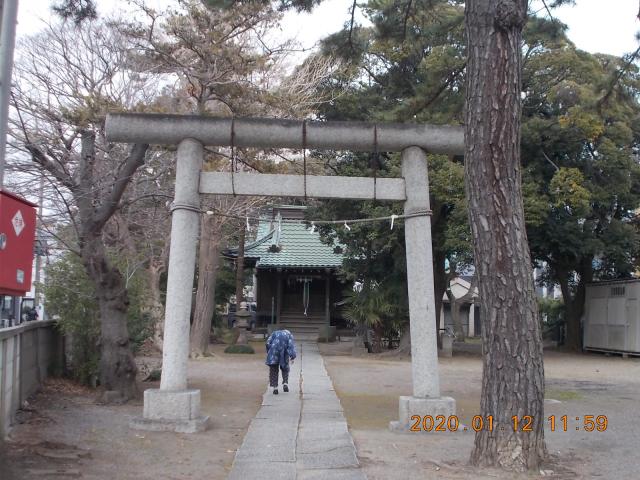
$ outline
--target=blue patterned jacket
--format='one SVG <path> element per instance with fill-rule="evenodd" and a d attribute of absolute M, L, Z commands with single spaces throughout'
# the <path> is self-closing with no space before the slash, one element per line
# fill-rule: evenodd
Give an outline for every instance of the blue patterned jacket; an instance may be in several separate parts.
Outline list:
<path fill-rule="evenodd" d="M 268 338 L 266 344 L 267 355 L 265 363 L 267 365 L 280 365 L 281 368 L 285 369 L 289 369 L 289 359 L 296 359 L 296 350 L 293 336 L 289 330 L 275 330 Z"/>

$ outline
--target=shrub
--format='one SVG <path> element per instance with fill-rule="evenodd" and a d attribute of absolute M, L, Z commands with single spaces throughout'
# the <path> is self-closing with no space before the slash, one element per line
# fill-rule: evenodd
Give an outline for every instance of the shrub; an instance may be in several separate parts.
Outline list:
<path fill-rule="evenodd" d="M 541 298 L 537 298 L 540 319 L 544 326 L 552 326 L 564 322 L 564 305 L 562 299 Z"/>
<path fill-rule="evenodd" d="M 225 348 L 224 352 L 226 353 L 235 354 L 254 354 L 255 350 L 249 345 L 229 345 L 229 346 Z"/>
<path fill-rule="evenodd" d="M 56 327 L 70 340 L 71 348 L 67 358 L 67 365 L 73 378 L 84 384 L 91 385 L 98 375 L 100 352 L 99 345 L 100 327 L 97 303 L 95 299 L 94 291 L 79 258 L 75 254 L 67 253 L 61 259 L 47 267 L 46 275 L 45 296 L 46 308 L 50 315 L 60 317 Z"/>
<path fill-rule="evenodd" d="M 159 381 L 161 380 L 161 376 L 162 370 L 160 369 L 153 369 L 149 374 L 144 380 L 146 382 L 154 382 Z"/>
<path fill-rule="evenodd" d="M 47 279 L 44 291 L 46 307 L 50 315 L 58 317 L 57 328 L 71 340 L 71 350 L 67 360 L 71 376 L 83 384 L 94 385 L 98 377 L 100 356 L 100 323 L 99 310 L 93 286 L 79 258 L 75 254 L 67 253 L 47 267 Z M 128 283 L 128 290 L 130 303 L 128 309 L 128 332 L 134 349 L 138 348 L 153 332 L 152 320 L 149 314 L 143 311 L 144 279 L 141 274 L 132 276 Z"/>

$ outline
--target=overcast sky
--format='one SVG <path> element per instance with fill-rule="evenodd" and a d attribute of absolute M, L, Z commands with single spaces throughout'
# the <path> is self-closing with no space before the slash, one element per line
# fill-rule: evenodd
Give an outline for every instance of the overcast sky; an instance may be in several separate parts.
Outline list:
<path fill-rule="evenodd" d="M 637 18 L 638 10 L 638 0 L 577 0 L 575 7 L 567 6 L 553 12 L 554 16 L 569 26 L 568 36 L 579 48 L 594 53 L 607 53 L 617 55 L 635 51 L 638 45 L 635 36 L 636 32 L 640 30 L 640 22 Z M 349 8 L 353 1 L 349 0 L 326 0 L 309 15 L 288 15 L 287 27 L 292 35 L 297 35 L 300 42 L 307 46 L 313 45 L 319 38 L 339 30 L 348 18 Z M 542 7 L 542 3 L 538 0 L 533 2 L 536 8 Z"/>
<path fill-rule="evenodd" d="M 554 15 L 569 26 L 568 36 L 579 48 L 592 52 L 599 52 L 620 55 L 634 51 L 637 47 L 635 35 L 640 29 L 640 22 L 637 18 L 638 10 L 638 0 L 577 0 L 575 7 L 564 7 L 556 11 Z M 313 13 L 300 15 L 293 12 L 287 14 L 283 23 L 283 32 L 286 37 L 296 37 L 303 47 L 311 47 L 321 38 L 340 29 L 349 18 L 349 10 L 352 0 L 325 0 Z M 50 16 L 49 0 L 20 0 L 18 35 L 36 32 L 41 26 L 39 19 Z M 98 0 L 101 13 L 131 8 L 126 0 Z M 160 7 L 168 4 L 171 0 L 150 0 L 146 3 Z M 534 4 L 540 1 L 534 0 Z"/>

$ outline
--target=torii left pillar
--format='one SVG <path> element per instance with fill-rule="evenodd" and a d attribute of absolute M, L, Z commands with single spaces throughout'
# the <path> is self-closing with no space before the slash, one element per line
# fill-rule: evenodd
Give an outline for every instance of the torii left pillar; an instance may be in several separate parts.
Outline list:
<path fill-rule="evenodd" d="M 171 245 L 165 314 L 161 384 L 159 389 L 147 389 L 144 393 L 143 417 L 134 419 L 129 426 L 137 429 L 191 433 L 206 430 L 209 418 L 200 414 L 200 390 L 187 388 L 187 366 L 189 354 L 189 340 L 192 293 L 200 220 L 199 180 L 203 162 L 203 144 L 193 139 L 187 138 L 178 143 L 175 192 L 172 210 Z"/>

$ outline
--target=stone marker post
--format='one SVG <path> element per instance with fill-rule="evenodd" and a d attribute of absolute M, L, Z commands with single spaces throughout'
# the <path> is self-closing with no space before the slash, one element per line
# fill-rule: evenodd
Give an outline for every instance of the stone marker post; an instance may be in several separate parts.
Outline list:
<path fill-rule="evenodd" d="M 166 430 L 188 433 L 205 430 L 209 419 L 200 415 L 200 390 L 187 390 L 187 367 L 189 352 L 190 319 L 194 273 L 200 221 L 199 181 L 203 160 L 203 145 L 194 139 L 186 138 L 179 143 L 177 153 L 177 163 L 174 201 L 172 207 L 171 246 L 169 260 L 164 332 L 162 371 L 160 389 L 147 389 L 144 393 L 143 417 L 134 419 L 130 427 L 149 430 Z"/>
<path fill-rule="evenodd" d="M 431 231 L 431 219 L 427 214 L 413 217 L 405 218 L 405 233 L 412 364 L 413 396 L 401 396 L 399 400 L 399 421 L 391 422 L 390 429 L 407 430 L 412 423 L 411 416 L 440 415 L 448 416 L 455 414 L 455 401 L 452 397 L 440 397 L 434 294 Z M 410 147 L 402 150 L 402 175 L 405 179 L 406 199 L 404 211 L 405 215 L 430 211 L 427 159 L 425 151 L 418 147 Z"/>
<path fill-rule="evenodd" d="M 236 341 L 236 345 L 248 345 L 248 340 L 247 331 L 249 327 L 249 319 L 251 315 L 248 309 L 248 304 L 245 302 L 236 303 L 236 325 L 235 325 L 239 332 L 239 335 Z"/>

